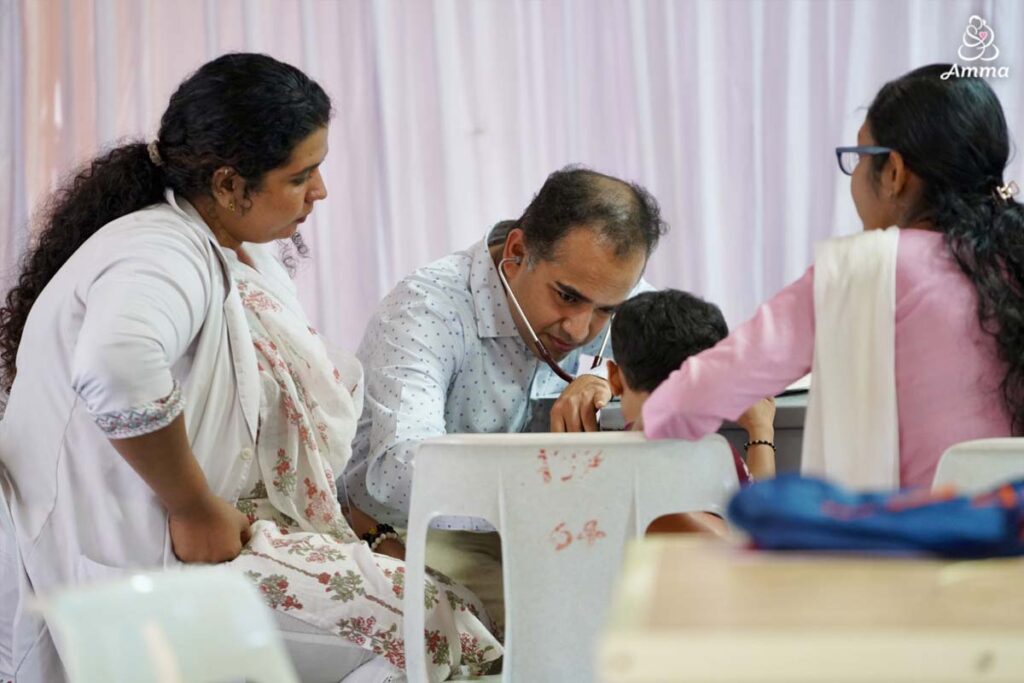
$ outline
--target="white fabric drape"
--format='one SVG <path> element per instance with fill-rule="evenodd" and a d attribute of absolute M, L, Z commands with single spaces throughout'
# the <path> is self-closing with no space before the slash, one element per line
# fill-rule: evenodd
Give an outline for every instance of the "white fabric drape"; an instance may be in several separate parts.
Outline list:
<path fill-rule="evenodd" d="M 27 241 L 27 215 L 64 172 L 121 136 L 152 136 L 170 92 L 191 69 L 226 50 L 260 50 L 295 64 L 320 81 L 334 98 L 336 111 L 324 173 L 330 194 L 303 229 L 314 254 L 298 275 L 304 306 L 327 338 L 353 349 L 375 304 L 406 271 L 477 240 L 494 221 L 518 215 L 550 171 L 573 161 L 638 181 L 657 195 L 672 229 L 650 264 L 649 279 L 658 285 L 687 288 L 720 303 L 733 324 L 810 264 L 814 240 L 859 229 L 845 177 L 839 173 L 832 148 L 853 143 L 866 106 L 882 83 L 922 64 L 955 59 L 970 14 L 987 19 L 1012 77 L 992 82 L 1006 109 L 1012 132 L 1021 134 L 1024 94 L 1018 86 L 1024 64 L 1024 3 L 1008 0 L 796 0 L 792 2 L 745 0 L 204 0 L 0 0 L 0 274 L 10 277 L 17 254 Z M 1019 156 L 1006 176 L 1024 182 Z"/>
<path fill-rule="evenodd" d="M 897 251 L 900 231 L 896 228 L 866 231 L 820 242 L 816 248 L 814 279 L 814 354 L 812 372 L 814 379 L 810 389 L 803 438 L 801 472 L 825 478 L 847 487 L 865 490 L 897 490 L 900 485 L 900 460 L 895 359 L 895 327 Z"/>

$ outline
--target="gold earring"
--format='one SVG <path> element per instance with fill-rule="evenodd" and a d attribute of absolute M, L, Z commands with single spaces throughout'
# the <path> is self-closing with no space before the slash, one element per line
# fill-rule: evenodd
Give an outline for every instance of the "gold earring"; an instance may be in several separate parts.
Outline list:
<path fill-rule="evenodd" d="M 228 205 L 228 209 L 232 212 L 236 212 L 236 205 L 234 200 L 230 200 Z"/>

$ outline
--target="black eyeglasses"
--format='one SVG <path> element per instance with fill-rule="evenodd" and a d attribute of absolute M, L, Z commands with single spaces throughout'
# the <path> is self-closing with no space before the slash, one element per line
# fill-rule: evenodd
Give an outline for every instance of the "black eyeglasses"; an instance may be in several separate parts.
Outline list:
<path fill-rule="evenodd" d="M 891 153 L 893 149 L 881 146 L 847 146 L 845 147 L 837 147 L 835 151 L 840 170 L 847 175 L 852 175 L 862 155 L 879 155 Z"/>

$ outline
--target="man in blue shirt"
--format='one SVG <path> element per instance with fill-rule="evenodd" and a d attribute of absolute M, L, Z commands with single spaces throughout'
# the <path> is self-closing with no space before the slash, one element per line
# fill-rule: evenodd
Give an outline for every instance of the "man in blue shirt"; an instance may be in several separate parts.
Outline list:
<path fill-rule="evenodd" d="M 598 374 L 582 374 L 569 384 L 542 359 L 545 354 L 571 379 L 572 373 L 587 372 L 590 364 L 580 367 L 580 355 L 598 356 L 614 309 L 639 288 L 647 260 L 666 228 L 655 200 L 643 187 L 585 169 L 570 167 L 552 174 L 518 220 L 498 223 L 485 240 L 421 268 L 402 280 L 377 308 L 357 354 L 364 367 L 366 394 L 352 457 L 342 477 L 349 505 L 355 509 L 353 524 L 357 533 L 364 533 L 360 511 L 381 522 L 404 528 L 409 508 L 413 454 L 421 440 L 449 433 L 503 433 L 525 431 L 538 397 L 559 396 L 551 411 L 551 431 L 597 430 L 596 411 L 612 397 L 607 380 Z M 500 544 L 491 526 L 472 518 L 441 518 L 432 525 L 449 533 L 430 532 L 427 563 L 474 590 L 501 627 Z"/>

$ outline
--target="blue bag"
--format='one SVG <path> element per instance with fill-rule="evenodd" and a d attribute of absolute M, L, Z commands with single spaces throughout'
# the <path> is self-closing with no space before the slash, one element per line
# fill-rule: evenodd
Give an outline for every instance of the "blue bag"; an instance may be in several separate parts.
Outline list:
<path fill-rule="evenodd" d="M 935 491 L 916 489 L 885 493 L 854 493 L 821 480 L 793 475 L 782 475 L 775 479 L 758 482 L 740 490 L 733 498 L 728 509 L 729 519 L 749 534 L 756 546 L 765 549 L 803 549 L 925 553 L 951 557 L 992 557 L 1024 554 L 1024 479 L 1004 485 L 984 494 L 971 497 L 954 495 L 951 490 Z"/>

